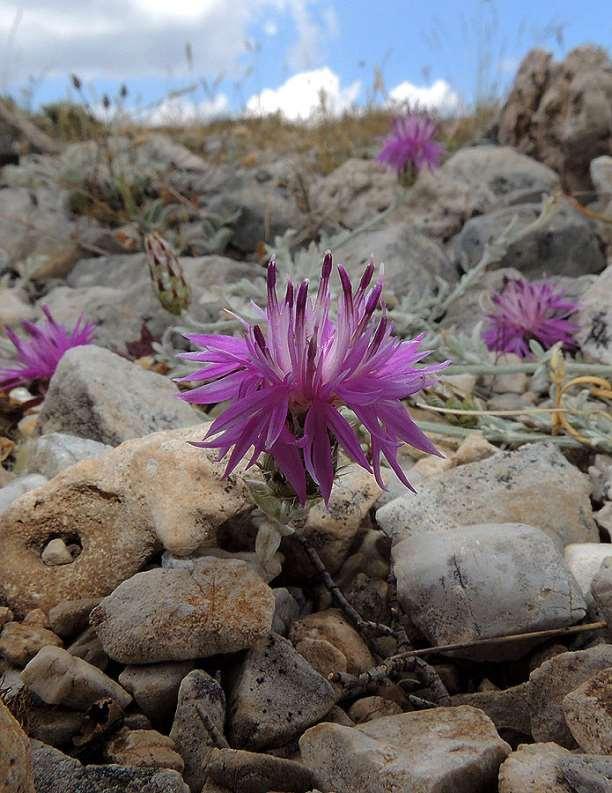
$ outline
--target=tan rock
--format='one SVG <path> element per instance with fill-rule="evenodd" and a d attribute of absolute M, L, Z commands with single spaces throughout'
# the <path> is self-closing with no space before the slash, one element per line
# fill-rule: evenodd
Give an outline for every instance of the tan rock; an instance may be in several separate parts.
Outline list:
<path fill-rule="evenodd" d="M 22 622 L 25 625 L 31 625 L 45 628 L 49 628 L 51 627 L 46 613 L 41 609 L 33 609 L 24 616 Z"/>
<path fill-rule="evenodd" d="M 0 698 L 0 789 L 5 793 L 36 793 L 33 780 L 30 742 L 27 735 L 23 731 L 2 700 Z"/>
<path fill-rule="evenodd" d="M 453 462 L 457 465 L 462 465 L 467 464 L 488 458 L 497 452 L 497 448 L 487 440 L 481 432 L 476 431 L 468 434 L 457 449 L 453 456 Z"/>
<path fill-rule="evenodd" d="M 182 773 L 184 769 L 184 763 L 182 758 L 176 751 L 174 742 L 171 738 L 153 730 L 130 730 L 123 727 L 105 746 L 105 756 L 108 762 L 124 766 L 135 767 L 166 768 L 172 769 Z"/>
<path fill-rule="evenodd" d="M 37 606 L 48 610 L 62 601 L 104 596 L 139 570 L 162 545 L 176 555 L 187 555 L 201 548 L 214 545 L 216 528 L 251 506 L 239 474 L 223 480 L 223 464 L 213 461 L 214 453 L 190 446 L 189 441 L 202 439 L 208 425 L 195 427 L 161 432 L 127 442 L 101 457 L 85 460 L 65 470 L 44 486 L 17 499 L 4 514 L 0 530 L 0 598 L 19 615 Z M 50 539 L 60 536 L 67 545 L 76 544 L 82 549 L 71 564 L 48 566 L 40 555 Z"/>
<path fill-rule="evenodd" d="M 368 670 L 374 666 L 375 662 L 366 644 L 354 628 L 347 621 L 340 610 L 330 609 L 309 615 L 298 621 L 294 622 L 291 628 L 289 637 L 295 645 L 307 639 L 322 640 L 326 641 L 338 650 L 345 660 L 344 666 L 350 674 L 359 674 Z"/>
<path fill-rule="evenodd" d="M 587 753 L 598 754 L 612 754 L 612 666 L 595 674 L 576 689 L 565 696 L 562 703 L 565 720 L 572 734 L 582 750 Z"/>
<path fill-rule="evenodd" d="M 570 755 L 569 751 L 554 743 L 538 743 L 533 745 L 522 745 L 506 759 L 500 768 L 499 777 L 499 793 L 572 793 L 571 789 L 564 781 L 558 769 L 558 760 Z"/>
<path fill-rule="evenodd" d="M 392 700 L 386 699 L 379 696 L 368 696 L 360 699 L 353 703 L 348 711 L 348 715 L 356 724 L 360 724 L 380 718 L 384 717 L 397 715 L 403 712 L 400 705 Z"/>
<path fill-rule="evenodd" d="M 48 645 L 59 647 L 63 644 L 62 640 L 51 631 L 37 625 L 27 625 L 16 622 L 9 622 L 4 627 L 0 636 L 0 654 L 11 663 L 17 666 L 24 666 L 38 653 L 40 649 Z"/>
<path fill-rule="evenodd" d="M 295 648 L 311 665 L 323 677 L 327 678 L 333 673 L 347 671 L 347 662 L 345 657 L 341 651 L 327 640 L 323 639 L 304 638 L 295 644 Z"/>

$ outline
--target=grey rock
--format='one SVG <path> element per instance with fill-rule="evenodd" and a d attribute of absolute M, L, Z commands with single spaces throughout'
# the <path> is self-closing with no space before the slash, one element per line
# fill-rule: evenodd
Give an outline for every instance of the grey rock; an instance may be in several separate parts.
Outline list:
<path fill-rule="evenodd" d="M 26 295 L 22 290 L 15 288 L 4 288 L 0 290 L 0 328 L 17 325 L 19 323 L 28 320 L 34 320 L 36 315 L 34 308 L 25 302 Z M 0 252 L 0 266 L 3 260 L 3 254 Z M 2 246 L 0 240 L 0 251 Z"/>
<path fill-rule="evenodd" d="M 41 649 L 27 665 L 21 675 L 23 681 L 30 690 L 46 703 L 52 705 L 61 705 L 78 710 L 86 710 L 97 700 L 108 698 L 112 699 L 124 710 L 130 703 L 132 698 L 122 687 L 94 666 L 58 647 L 47 646 Z"/>
<path fill-rule="evenodd" d="M 413 622 L 433 645 L 438 645 L 573 625 L 585 616 L 586 606 L 578 585 L 566 568 L 554 542 L 539 529 L 520 524 L 483 524 L 462 527 L 451 533 L 433 533 L 404 540 L 393 548 L 393 562 L 400 603 Z M 498 661 L 523 656 L 530 648 L 528 644 L 519 643 L 461 651 L 464 656 Z"/>
<path fill-rule="evenodd" d="M 44 432 L 65 432 L 111 445 L 117 445 L 126 440 L 143 436 L 157 431 L 189 426 L 198 423 L 198 414 L 188 405 L 177 398 L 178 390 L 169 379 L 140 367 L 103 348 L 87 345 L 70 350 L 64 355 L 51 380 L 40 417 L 40 423 Z"/>
<path fill-rule="evenodd" d="M 115 793 L 189 793 L 189 789 L 177 772 L 165 769 L 145 768 L 136 768 L 113 765 L 98 766 L 94 765 L 83 765 L 77 760 L 64 754 L 57 749 L 34 740 L 32 755 L 36 793 Z"/>
<path fill-rule="evenodd" d="M 50 609 L 48 614 L 49 622 L 53 631 L 59 636 L 64 639 L 70 638 L 83 631 L 89 626 L 89 615 L 91 611 L 99 602 L 99 598 L 85 598 L 76 600 L 65 600 Z"/>
<path fill-rule="evenodd" d="M 612 640 L 612 607 L 612 560 L 606 559 L 601 565 L 599 570 L 594 577 L 591 584 L 591 592 L 593 599 L 603 618 L 608 624 L 608 635 Z"/>
<path fill-rule="evenodd" d="M 301 616 L 302 610 L 300 604 L 289 589 L 283 587 L 272 589 L 276 602 L 272 626 L 272 631 L 280 635 L 285 636 L 288 634 L 291 624 Z"/>
<path fill-rule="evenodd" d="M 0 514 L 8 509 L 13 502 L 22 495 L 46 484 L 47 478 L 39 474 L 28 474 L 16 478 L 6 486 L 0 489 Z"/>
<path fill-rule="evenodd" d="M 519 206 L 500 209 L 485 215 L 473 218 L 467 222 L 455 240 L 455 251 L 457 256 L 468 268 L 476 265 L 482 256 L 486 244 L 496 239 L 514 220 L 513 233 L 520 235 L 507 249 L 500 261 L 495 263 L 491 269 L 504 268 L 514 268 L 529 279 L 553 275 L 564 275 L 573 276 L 600 272 L 605 268 L 606 262 L 594 225 L 569 206 L 560 208 L 548 223 L 530 231 L 526 230 L 539 216 L 541 209 L 537 203 Z"/>
<path fill-rule="evenodd" d="M 612 754 L 612 666 L 597 673 L 564 697 L 562 706 L 566 722 L 575 740 L 584 752 L 596 754 Z"/>
<path fill-rule="evenodd" d="M 301 754 L 306 765 L 319 773 L 324 789 L 342 793 L 382 793 L 393 790 L 411 790 L 428 793 L 486 793 L 494 788 L 500 763 L 510 754 L 510 747 L 500 739 L 491 720 L 481 711 L 467 705 L 454 708 L 439 708 L 376 719 L 354 728 L 325 723 L 312 727 L 300 739 Z"/>
<path fill-rule="evenodd" d="M 612 666 L 612 644 L 602 644 L 583 651 L 569 652 L 558 655 L 545 662 L 531 673 L 529 680 L 529 692 L 532 734 L 535 741 L 553 741 L 569 749 L 576 747 L 576 742 L 567 725 L 563 711 L 563 698 L 598 672 Z"/>
<path fill-rule="evenodd" d="M 193 570 L 177 569 L 153 569 L 136 575 L 124 582 L 92 611 L 90 621 L 95 628 L 106 652 L 112 658 L 126 664 L 153 663 L 163 661 L 185 660 L 233 652 L 250 647 L 271 629 L 275 600 L 270 588 L 242 561 L 209 557 L 203 559 Z"/>
<path fill-rule="evenodd" d="M 579 585 L 589 609 L 595 607 L 591 591 L 591 585 L 604 560 L 612 556 L 612 543 L 578 543 L 566 546 L 564 551 L 565 563 Z"/>
<path fill-rule="evenodd" d="M 109 660 L 94 629 L 89 627 L 77 638 L 73 641 L 67 649 L 70 654 L 87 662 L 103 671 L 108 667 Z"/>
<path fill-rule="evenodd" d="M 612 759 L 607 755 L 587 755 L 563 757 L 559 762 L 559 768 L 573 793 L 612 793 Z"/>
<path fill-rule="evenodd" d="M 568 462 L 558 449 L 551 444 L 539 443 L 524 446 L 515 451 L 501 452 L 483 460 L 454 468 L 429 481 L 417 495 L 409 493 L 377 510 L 376 517 L 381 528 L 397 542 L 406 538 L 430 533 L 453 532 L 458 526 L 482 523 L 522 523 L 542 529 L 561 545 L 579 542 L 598 542 L 599 536 L 593 517 L 589 498 L 591 486 L 588 478 Z"/>
<path fill-rule="evenodd" d="M 230 793 L 268 793 L 272 790 L 282 790 L 287 793 L 306 793 L 314 788 L 317 783 L 316 775 L 301 763 L 265 754 L 228 749 L 213 749 L 209 755 L 207 765 L 207 783 L 201 793 L 212 793 L 219 788 Z"/>
<path fill-rule="evenodd" d="M 451 698 L 451 705 L 469 705 L 485 712 L 493 722 L 500 735 L 515 742 L 519 739 L 522 741 L 531 739 L 531 728 L 529 712 L 529 684 L 525 682 L 503 690 L 479 691 L 474 693 L 458 694 Z"/>
<path fill-rule="evenodd" d="M 72 435 L 56 432 L 52 432 L 30 441 L 26 446 L 27 462 L 27 468 L 30 473 L 38 473 L 49 479 L 70 466 L 82 460 L 97 457 L 109 451 L 111 447 L 105 444 Z"/>
<path fill-rule="evenodd" d="M 172 717 L 176 708 L 179 689 L 182 680 L 193 668 L 193 664 L 190 660 L 185 662 L 172 662 L 139 666 L 129 665 L 120 673 L 118 680 L 121 686 L 133 696 L 135 702 L 154 724 L 163 723 Z"/>
<path fill-rule="evenodd" d="M 336 248 L 333 253 L 336 260 L 346 266 L 354 278 L 359 279 L 371 255 L 373 255 L 376 263 L 384 262 L 384 288 L 398 300 L 410 293 L 427 291 L 437 287 L 439 278 L 451 283 L 457 281 L 457 272 L 441 246 L 418 231 L 416 227 L 408 223 L 395 223 L 386 225 L 379 229 L 365 231 L 352 237 L 347 243 Z"/>
<path fill-rule="evenodd" d="M 583 352 L 590 360 L 608 365 L 612 364 L 612 265 L 606 268 L 582 297 L 580 301 L 578 317 L 579 330 L 577 335 L 577 339 Z"/>
<path fill-rule="evenodd" d="M 66 564 L 70 564 L 74 561 L 74 557 L 62 537 L 57 537 L 50 540 L 43 549 L 41 555 L 41 559 L 44 564 L 48 566 L 57 566 Z"/>
<path fill-rule="evenodd" d="M 194 670 L 185 676 L 180 685 L 176 712 L 170 735 L 185 763 L 184 779 L 194 793 L 199 793 L 206 779 L 208 758 L 216 742 L 203 721 L 199 711 L 201 708 L 218 734 L 223 735 L 225 719 L 225 694 L 220 685 L 204 671 Z"/>
<path fill-rule="evenodd" d="M 324 716 L 336 702 L 336 694 L 331 684 L 317 672 L 293 647 L 290 642 L 280 636 L 272 634 L 256 643 L 247 654 L 241 666 L 229 697 L 229 729 L 230 743 L 237 748 L 256 749 L 279 746 L 286 744 Z"/>

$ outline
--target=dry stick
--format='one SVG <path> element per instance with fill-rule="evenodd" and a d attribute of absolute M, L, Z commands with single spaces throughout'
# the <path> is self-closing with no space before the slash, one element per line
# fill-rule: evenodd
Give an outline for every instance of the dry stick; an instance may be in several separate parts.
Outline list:
<path fill-rule="evenodd" d="M 330 681 L 341 684 L 347 691 L 349 695 L 357 691 L 367 689 L 370 685 L 379 683 L 386 679 L 405 672 L 414 670 L 413 662 L 420 660 L 422 656 L 446 653 L 459 650 L 476 648 L 502 644 L 506 644 L 518 641 L 571 635 L 591 631 L 605 630 L 609 625 L 604 621 L 555 629 L 494 637 L 466 642 L 443 645 L 404 652 L 388 658 L 384 663 L 358 676 L 354 676 L 342 672 L 330 674 Z"/>

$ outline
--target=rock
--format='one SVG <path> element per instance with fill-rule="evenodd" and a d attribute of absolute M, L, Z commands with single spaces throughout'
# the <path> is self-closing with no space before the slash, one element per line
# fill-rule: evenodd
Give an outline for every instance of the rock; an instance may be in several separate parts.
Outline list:
<path fill-rule="evenodd" d="M 593 284 L 583 295 L 579 307 L 578 320 L 579 328 L 577 339 L 584 354 L 590 360 L 604 364 L 612 365 L 612 264 L 604 270 Z"/>
<path fill-rule="evenodd" d="M 3 553 L 0 557 L 0 599 L 20 614 L 37 605 L 47 610 L 63 601 L 104 596 L 143 567 L 162 544 L 173 553 L 183 555 L 216 543 L 216 530 L 228 520 L 251 509 L 246 489 L 238 471 L 227 480 L 223 479 L 224 464 L 214 461 L 215 453 L 195 448 L 188 441 L 200 440 L 206 432 L 207 424 L 193 428 L 159 433 L 126 443 L 102 457 L 83 461 L 62 472 L 40 491 L 24 495 L 4 514 L 0 531 Z M 72 564 L 48 567 L 33 549 L 40 553 L 50 538 L 61 536 L 66 543 L 80 545 L 81 551 Z"/>
<path fill-rule="evenodd" d="M 593 606 L 593 598 L 591 594 L 591 585 L 595 576 L 599 570 L 604 559 L 612 556 L 612 543 L 579 543 L 566 546 L 564 553 L 566 566 L 575 578 L 589 607 Z"/>
<path fill-rule="evenodd" d="M 514 742 L 518 739 L 522 741 L 531 739 L 531 729 L 529 711 L 529 684 L 525 682 L 518 685 L 502 690 L 481 691 L 474 693 L 457 694 L 451 698 L 452 705 L 469 705 L 485 712 L 493 722 L 501 736 Z"/>
<path fill-rule="evenodd" d="M 34 740 L 32 753 L 36 793 L 112 793 L 169 793 L 190 793 L 178 772 L 166 769 L 124 767 L 117 765 L 82 765 L 78 760 L 68 756 L 56 749 Z"/>
<path fill-rule="evenodd" d="M 124 710 L 133 699 L 122 687 L 94 666 L 58 647 L 44 647 L 28 664 L 21 674 L 22 679 L 26 686 L 45 702 L 51 705 L 61 705 L 78 710 L 86 710 L 95 702 L 101 699 L 112 699 Z"/>
<path fill-rule="evenodd" d="M 588 468 L 588 472 L 593 486 L 592 499 L 595 501 L 600 502 L 608 499 L 612 500 L 612 456 L 601 454 L 596 454 L 592 464 Z"/>
<path fill-rule="evenodd" d="M 247 563 L 251 569 L 267 583 L 268 583 L 281 574 L 283 557 L 278 552 L 264 564 L 257 556 L 256 552 L 242 551 L 228 551 L 221 548 L 212 547 L 197 555 L 186 557 L 177 557 L 166 551 L 162 554 L 161 565 L 163 569 L 187 569 L 191 570 L 205 557 L 211 557 L 223 559 L 238 559 Z"/>
<path fill-rule="evenodd" d="M 602 564 L 599 570 L 594 577 L 591 586 L 591 593 L 596 606 L 602 614 L 603 618 L 608 624 L 608 636 L 612 639 L 612 608 L 612 560 L 606 559 Z"/>
<path fill-rule="evenodd" d="M 531 745 L 523 744 L 502 763 L 499 773 L 499 793 L 573 793 L 571 789 L 566 785 L 559 770 L 559 761 L 564 757 L 569 756 L 569 752 L 555 743 L 550 742 Z"/>
<path fill-rule="evenodd" d="M 33 782 L 30 744 L 27 736 L 2 700 L 0 698 L 0 787 L 4 793 L 36 793 Z"/>
<path fill-rule="evenodd" d="M 198 422 L 197 413 L 188 405 L 177 398 L 178 390 L 169 379 L 131 363 L 103 348 L 87 345 L 71 349 L 64 355 L 51 380 L 40 417 L 43 432 L 65 432 L 111 445 L 159 431 L 192 425 Z M 113 382 L 113 389 L 107 386 Z"/>
<path fill-rule="evenodd" d="M 304 531 L 313 546 L 319 553 L 323 562 L 331 573 L 335 573 L 344 561 L 362 524 L 379 495 L 381 490 L 372 476 L 358 465 L 351 464 L 346 466 L 334 484 L 328 508 L 320 498 L 312 503 Z M 289 537 L 284 539 L 281 548 L 285 556 L 284 574 L 302 579 L 307 571 L 314 575 L 315 571 L 302 548 L 296 540 Z"/>
<path fill-rule="evenodd" d="M 453 462 L 457 466 L 479 461 L 490 458 L 493 454 L 497 453 L 498 449 L 486 439 L 481 432 L 475 431 L 468 434 L 462 441 L 452 457 Z"/>
<path fill-rule="evenodd" d="M 0 514 L 6 511 L 14 501 L 22 495 L 38 488 L 45 484 L 47 480 L 45 477 L 38 474 L 31 474 L 18 477 L 4 487 L 0 488 Z"/>
<path fill-rule="evenodd" d="M 598 672 L 564 697 L 562 703 L 562 707 L 566 722 L 574 738 L 582 750 L 587 753 L 600 754 L 612 754 L 612 666 Z"/>
<path fill-rule="evenodd" d="M 312 199 L 323 217 L 329 218 L 344 228 L 355 229 L 392 205 L 395 199 L 397 183 L 396 176 L 389 170 L 375 161 L 350 158 L 318 183 L 312 192 Z"/>
<path fill-rule="evenodd" d="M 199 709 L 207 716 L 212 726 L 223 736 L 225 717 L 225 694 L 220 685 L 204 671 L 194 670 L 185 676 L 180 685 L 177 708 L 170 735 L 184 761 L 185 768 L 184 775 L 185 780 L 194 793 L 199 793 L 206 779 L 208 758 L 215 744 L 214 739 L 202 720 Z"/>
<path fill-rule="evenodd" d="M 560 758 L 559 768 L 571 790 L 577 793 L 609 793 L 612 789 L 612 760 L 609 756 L 595 755 L 570 756 Z"/>
<path fill-rule="evenodd" d="M 106 759 L 111 763 L 137 768 L 163 768 L 172 769 L 180 773 L 184 771 L 184 764 L 182 758 L 176 751 L 175 745 L 171 738 L 153 730 L 133 730 L 122 728 L 111 739 L 106 745 L 104 751 Z"/>
<path fill-rule="evenodd" d="M 538 202 L 542 196 L 550 193 L 558 187 L 559 179 L 555 172 L 541 163 L 506 146 L 481 145 L 462 148 L 454 154 L 436 172 L 422 171 L 415 184 L 408 192 L 407 201 L 402 209 L 423 233 L 446 241 L 456 234 L 469 218 L 487 213 L 500 206 L 509 206 L 514 200 Z"/>
<path fill-rule="evenodd" d="M 35 319 L 35 311 L 31 306 L 24 302 L 25 295 L 20 289 L 0 288 L 0 330 L 8 326 L 14 326 L 24 321 L 31 321 Z"/>
<path fill-rule="evenodd" d="M 280 587 L 272 590 L 275 597 L 275 609 L 272 627 L 273 632 L 283 636 L 287 635 L 293 622 L 301 616 L 302 609 L 300 604 L 292 592 L 288 588 Z"/>
<path fill-rule="evenodd" d="M 370 696 L 356 700 L 351 706 L 348 712 L 350 719 L 356 724 L 360 724 L 380 718 L 397 715 L 403 712 L 399 704 L 391 700 L 378 696 Z"/>
<path fill-rule="evenodd" d="M 192 571 L 181 569 L 154 569 L 136 575 L 123 583 L 91 612 L 90 619 L 106 652 L 111 658 L 125 664 L 153 663 L 163 661 L 185 660 L 238 651 L 250 647 L 271 629 L 275 600 L 270 589 L 243 561 L 204 558 Z"/>
<path fill-rule="evenodd" d="M 300 749 L 304 763 L 320 775 L 324 788 L 340 793 L 381 793 L 392 790 L 417 790 L 423 793 L 485 793 L 493 788 L 500 763 L 510 754 L 510 747 L 500 739 L 491 720 L 482 711 L 466 706 L 454 708 L 439 708 L 378 719 L 353 728 L 323 723 L 309 729 L 300 740 Z"/>
<path fill-rule="evenodd" d="M 62 640 L 51 631 L 36 625 L 28 625 L 16 622 L 10 622 L 5 624 L 0 635 L 0 654 L 10 663 L 19 666 L 24 666 L 44 647 L 50 645 L 58 647 L 62 645 Z"/>
<path fill-rule="evenodd" d="M 189 661 L 154 664 L 143 666 L 127 666 L 119 675 L 118 680 L 121 686 L 131 694 L 139 708 L 148 716 L 153 724 L 164 723 L 174 715 L 176 708 L 179 689 L 182 680 L 193 668 L 193 663 Z"/>
<path fill-rule="evenodd" d="M 417 292 L 433 291 L 437 287 L 439 278 L 453 284 L 457 279 L 456 270 L 440 245 L 424 235 L 408 223 L 394 223 L 374 230 L 370 229 L 354 236 L 345 244 L 340 246 L 333 251 L 335 260 L 344 264 L 354 278 L 359 279 L 371 255 L 375 256 L 375 262 L 384 262 L 384 289 L 396 300 Z"/>
<path fill-rule="evenodd" d="M 95 631 L 93 628 L 87 628 L 67 649 L 70 654 L 87 662 L 105 672 L 110 660 L 104 651 Z"/>
<path fill-rule="evenodd" d="M 608 533 L 608 537 L 612 537 L 612 502 L 606 502 L 602 508 L 602 509 L 595 513 L 594 514 L 595 519 L 599 527 Z"/>
<path fill-rule="evenodd" d="M 520 206 L 503 208 L 468 220 L 455 239 L 455 250 L 457 258 L 469 268 L 474 266 L 480 261 L 486 245 L 495 240 L 514 221 L 513 232 L 521 235 L 509 245 L 503 257 L 492 265 L 491 269 L 514 268 L 529 279 L 558 275 L 573 276 L 600 272 L 606 267 L 606 261 L 593 224 L 569 206 L 562 206 L 547 223 L 527 232 L 528 227 L 540 216 L 541 208 L 539 204 L 526 204 Z"/>
<path fill-rule="evenodd" d="M 7 623 L 14 621 L 14 616 L 12 611 L 8 608 L 4 606 L 0 606 L 0 628 Z"/>
<path fill-rule="evenodd" d="M 604 217 L 610 217 L 612 214 L 612 156 L 603 155 L 592 160 L 589 167 L 591 180 L 597 193 L 597 202 L 591 207 L 599 214 Z M 608 253 L 612 253 L 612 230 L 609 224 L 601 221 L 596 221 L 597 230 L 599 236 L 606 245 Z"/>
<path fill-rule="evenodd" d="M 412 621 L 432 644 L 439 645 L 574 625 L 586 615 L 586 605 L 577 584 L 564 566 L 562 558 L 553 541 L 538 529 L 520 524 L 483 524 L 461 527 L 453 532 L 424 534 L 405 540 L 393 548 L 393 559 L 399 602 Z M 460 651 L 463 657 L 498 661 L 523 656 L 530 648 L 530 644 L 519 643 Z"/>
<path fill-rule="evenodd" d="M 40 474 L 51 480 L 55 475 L 82 460 L 97 457 L 111 450 L 110 446 L 91 440 L 67 434 L 53 432 L 28 442 L 25 452 L 27 456 L 27 469 L 30 474 Z"/>
<path fill-rule="evenodd" d="M 523 61 L 500 117 L 499 140 L 537 158 L 560 174 L 565 188 L 572 192 L 590 190 L 589 166 L 592 159 L 603 154 L 610 154 L 612 137 L 612 63 L 604 49 L 591 46 L 583 46 L 572 50 L 560 64 L 552 62 L 550 54 L 532 50 Z"/>
<path fill-rule="evenodd" d="M 328 609 L 307 616 L 293 624 L 290 631 L 289 638 L 299 651 L 299 644 L 305 639 L 323 640 L 329 643 L 339 651 L 344 659 L 343 668 L 351 674 L 357 675 L 369 670 L 376 664 L 365 642 L 353 627 L 347 622 L 342 613 L 337 609 Z"/>
<path fill-rule="evenodd" d="M 74 560 L 72 555 L 68 547 L 62 538 L 54 538 L 48 542 L 41 552 L 41 559 L 45 565 L 49 566 L 71 564 Z"/>
<path fill-rule="evenodd" d="M 515 451 L 501 452 L 487 459 L 455 468 L 428 482 L 428 486 L 415 495 L 410 493 L 391 502 L 377 511 L 376 518 L 382 530 L 398 542 L 409 537 L 442 532 L 450 534 L 458 527 L 478 523 L 521 523 L 540 528 L 562 545 L 580 542 L 597 542 L 599 538 L 592 514 L 589 496 L 591 487 L 588 478 L 566 460 L 557 448 L 547 443 L 538 443 L 523 446 Z"/>
<path fill-rule="evenodd" d="M 49 620 L 51 627 L 55 633 L 63 639 L 70 638 L 83 631 L 89 626 L 89 615 L 91 611 L 99 602 L 99 598 L 86 598 L 86 599 L 63 601 L 49 610 Z"/>
<path fill-rule="evenodd" d="M 331 684 L 325 679 L 282 637 L 271 634 L 256 643 L 247 654 L 240 668 L 229 698 L 229 729 L 230 743 L 237 748 L 258 749 L 281 746 L 301 734 L 303 730 L 320 720 L 335 705 L 336 695 Z"/>
<path fill-rule="evenodd" d="M 603 644 L 581 651 L 564 653 L 548 660 L 530 674 L 529 681 L 529 693 L 532 733 L 535 741 L 553 741 L 570 749 L 575 747 L 576 743 L 565 721 L 563 710 L 563 698 L 592 677 L 595 673 L 612 666 L 612 645 Z"/>
<path fill-rule="evenodd" d="M 317 783 L 316 775 L 300 763 L 266 754 L 259 754 L 239 750 L 214 748 L 210 753 L 207 765 L 207 782 L 202 793 L 214 793 L 221 790 L 230 793 L 268 793 L 273 790 L 282 790 L 288 793 L 306 793 L 314 788 Z"/>

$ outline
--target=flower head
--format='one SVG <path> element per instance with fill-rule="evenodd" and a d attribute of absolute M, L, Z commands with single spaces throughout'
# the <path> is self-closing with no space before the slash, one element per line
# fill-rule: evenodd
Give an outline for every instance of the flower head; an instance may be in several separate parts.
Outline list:
<path fill-rule="evenodd" d="M 419 113 L 413 113 L 394 119 L 392 132 L 383 142 L 382 148 L 377 157 L 378 161 L 391 167 L 401 174 L 409 164 L 418 171 L 426 167 L 431 170 L 439 166 L 444 149 L 442 145 L 435 139 L 437 128 L 435 122 L 426 115 Z"/>
<path fill-rule="evenodd" d="M 229 455 L 226 471 L 227 476 L 251 448 L 249 466 L 264 452 L 272 456 L 276 468 L 303 504 L 314 484 L 325 500 L 329 499 L 335 471 L 336 451 L 339 445 L 349 457 L 373 474 L 382 487 L 381 458 L 383 454 L 404 484 L 410 486 L 397 460 L 397 450 L 404 441 L 425 452 L 436 453 L 435 448 L 414 422 L 400 400 L 430 385 L 445 364 L 434 364 L 418 368 L 414 365 L 429 354 L 420 349 L 422 336 L 405 342 L 392 336 L 392 325 L 384 312 L 378 317 L 374 314 L 381 301 L 382 280 L 371 286 L 375 265 L 369 262 L 355 290 L 344 267 L 337 267 L 342 289 L 335 319 L 331 315 L 330 280 L 333 268 L 331 253 L 325 253 L 320 283 L 315 298 L 310 297 L 308 280 L 296 287 L 289 281 L 283 300 L 279 300 L 276 287 L 277 271 L 275 260 L 270 261 L 267 272 L 268 308 L 260 315 L 266 326 L 245 323 L 242 338 L 219 335 L 187 335 L 188 339 L 203 351 L 183 354 L 186 359 L 203 362 L 206 366 L 181 380 L 206 383 L 182 395 L 189 403 L 208 404 L 229 400 L 229 407 L 214 420 L 201 446 L 219 449 L 221 456 Z M 371 452 L 369 460 L 361 447 L 357 433 L 339 409 L 344 406 L 352 410 L 371 438 Z"/>
<path fill-rule="evenodd" d="M 56 321 L 46 305 L 42 309 L 47 321 L 38 325 L 28 321 L 22 322 L 22 326 L 29 338 L 21 338 L 10 328 L 6 328 L 6 334 L 16 349 L 17 361 L 14 367 L 0 368 L 0 390 L 8 390 L 18 385 L 36 381 L 46 381 L 50 380 L 65 352 L 71 348 L 91 343 L 95 327 L 93 324 L 85 323 L 81 315 L 73 329 L 69 329 Z"/>
<path fill-rule="evenodd" d="M 568 317 L 578 309 L 577 304 L 567 298 L 549 282 L 543 281 L 530 283 L 522 279 L 505 281 L 502 291 L 492 294 L 493 309 L 487 317 L 488 323 L 483 332 L 483 338 L 488 348 L 493 351 L 514 353 L 522 357 L 530 355 L 529 341 L 533 339 L 541 343 L 543 347 L 548 348 L 561 341 L 565 347 L 570 348 L 575 346 L 573 335 L 578 328 Z"/>
<path fill-rule="evenodd" d="M 177 256 L 168 243 L 158 234 L 154 232 L 145 236 L 145 250 L 152 286 L 163 308 L 173 314 L 178 316 L 189 307 L 191 298 L 190 288 L 185 279 L 183 269 Z"/>

